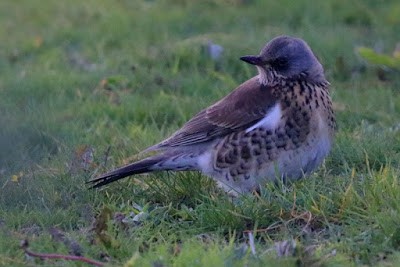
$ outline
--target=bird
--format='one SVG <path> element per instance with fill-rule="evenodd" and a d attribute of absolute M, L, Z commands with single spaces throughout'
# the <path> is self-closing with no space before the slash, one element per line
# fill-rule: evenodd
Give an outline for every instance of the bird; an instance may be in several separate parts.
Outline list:
<path fill-rule="evenodd" d="M 329 91 L 330 83 L 326 80 L 323 67 L 307 43 L 302 38 L 280 35 L 267 42 L 258 55 L 248 55 L 240 57 L 241 60 L 256 67 L 259 73 L 243 83 L 219 101 L 198 113 L 167 139 L 144 150 L 155 154 L 106 173 L 88 182 L 92 188 L 97 188 L 132 175 L 161 171 L 199 171 L 215 180 L 220 187 L 232 196 L 257 191 L 268 182 L 287 181 L 295 181 L 304 177 L 320 166 L 331 150 L 336 130 L 336 123 Z"/>

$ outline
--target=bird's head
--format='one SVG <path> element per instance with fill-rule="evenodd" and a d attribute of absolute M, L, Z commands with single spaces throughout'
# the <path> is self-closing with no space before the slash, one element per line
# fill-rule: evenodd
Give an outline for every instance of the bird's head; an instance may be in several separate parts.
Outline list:
<path fill-rule="evenodd" d="M 241 57 L 240 59 L 250 64 L 255 65 L 258 69 L 261 83 L 266 84 L 270 83 L 270 80 L 274 78 L 271 74 L 275 72 L 280 76 L 290 79 L 300 75 L 301 74 L 306 75 L 308 80 L 315 83 L 326 82 L 322 65 L 319 62 L 306 42 L 301 39 L 287 36 L 278 36 L 267 43 L 261 51 L 259 55 L 250 55 Z"/>

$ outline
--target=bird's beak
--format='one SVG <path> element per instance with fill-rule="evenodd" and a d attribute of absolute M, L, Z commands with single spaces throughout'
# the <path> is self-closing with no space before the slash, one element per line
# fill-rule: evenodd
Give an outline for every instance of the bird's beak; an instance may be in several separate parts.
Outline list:
<path fill-rule="evenodd" d="M 247 56 L 241 56 L 243 57 L 239 58 L 247 63 L 254 65 L 259 65 L 257 66 L 264 65 L 265 63 L 260 56 L 249 55 Z"/>

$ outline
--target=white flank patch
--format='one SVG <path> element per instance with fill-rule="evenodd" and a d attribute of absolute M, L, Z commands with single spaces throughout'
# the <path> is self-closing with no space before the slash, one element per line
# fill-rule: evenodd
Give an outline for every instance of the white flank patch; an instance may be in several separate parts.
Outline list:
<path fill-rule="evenodd" d="M 265 117 L 258 122 L 254 125 L 246 129 L 246 133 L 247 133 L 257 128 L 264 128 L 268 130 L 272 130 L 276 128 L 281 120 L 282 112 L 279 102 L 271 108 L 269 110 Z"/>
<path fill-rule="evenodd" d="M 199 168 L 202 172 L 206 174 L 211 173 L 211 165 L 212 167 L 211 160 L 211 152 L 206 152 L 202 154 L 197 158 L 197 163 L 199 167 Z"/>

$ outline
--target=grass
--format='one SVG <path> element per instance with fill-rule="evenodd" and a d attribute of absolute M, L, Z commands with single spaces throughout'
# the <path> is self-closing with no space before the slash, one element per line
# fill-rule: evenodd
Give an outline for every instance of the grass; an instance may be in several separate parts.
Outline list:
<path fill-rule="evenodd" d="M 27 258 L 19 247 L 20 240 L 28 239 L 31 251 L 80 255 L 106 262 L 110 266 L 353 266 L 361 265 L 397 266 L 400 259 L 400 127 L 400 82 L 398 73 L 365 64 L 354 51 L 360 45 L 375 48 L 391 55 L 397 42 L 400 4 L 395 1 L 322 1 L 311 4 L 306 1 L 217 0 L 213 1 L 143 1 L 41 1 L 1 1 L 0 6 L 0 220 L 0 266 L 29 266 L 44 265 L 83 266 L 83 263 Z M 309 43 L 321 60 L 331 83 L 339 129 L 333 150 L 323 166 L 309 178 L 290 185 L 268 185 L 257 195 L 249 195 L 233 200 L 217 189 L 211 180 L 197 173 L 159 173 L 128 179 L 99 191 L 87 189 L 85 183 L 90 177 L 134 159 L 140 150 L 168 136 L 194 114 L 229 92 L 237 85 L 254 75 L 257 70 L 237 60 L 241 55 L 257 53 L 267 40 L 281 34 L 300 36 Z M 223 56 L 217 63 L 209 57 L 205 48 L 209 41 L 224 47 Z M 251 250 L 250 231 L 254 236 L 255 256 Z"/>

